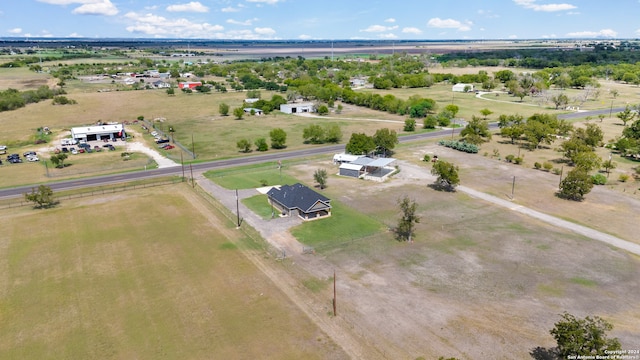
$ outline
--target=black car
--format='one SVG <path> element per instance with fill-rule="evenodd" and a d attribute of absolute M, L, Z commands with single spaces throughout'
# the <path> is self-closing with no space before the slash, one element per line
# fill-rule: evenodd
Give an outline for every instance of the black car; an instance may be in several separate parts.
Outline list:
<path fill-rule="evenodd" d="M 80 148 L 90 149 L 92 147 L 88 144 L 86 143 L 82 143 L 77 146 Z"/>
<path fill-rule="evenodd" d="M 157 140 L 156 141 L 157 144 L 169 143 L 170 140 L 168 139 L 159 139 Z"/>
<path fill-rule="evenodd" d="M 24 153 L 23 156 L 26 157 L 30 156 L 37 155 L 35 151 L 28 151 Z"/>
<path fill-rule="evenodd" d="M 18 158 L 11 158 L 7 160 L 9 161 L 8 162 L 15 164 L 16 163 L 21 163 L 23 162 L 22 159 Z"/>
<path fill-rule="evenodd" d="M 7 156 L 7 160 L 15 159 L 19 159 L 20 158 L 19 154 L 11 154 Z"/>
<path fill-rule="evenodd" d="M 65 153 L 69 152 L 69 149 L 66 147 L 62 147 L 62 149 L 61 149 L 63 153 Z"/>

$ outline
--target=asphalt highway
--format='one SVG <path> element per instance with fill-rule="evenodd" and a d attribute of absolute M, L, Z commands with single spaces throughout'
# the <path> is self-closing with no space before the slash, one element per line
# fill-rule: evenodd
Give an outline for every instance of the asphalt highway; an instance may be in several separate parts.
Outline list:
<path fill-rule="evenodd" d="M 174 175 L 182 175 L 183 171 L 188 178 L 192 170 L 196 172 L 255 164 L 272 161 L 292 159 L 344 151 L 345 144 L 338 145 L 320 146 L 306 149 L 278 152 L 272 152 L 265 154 L 222 160 L 211 161 L 182 166 L 132 172 L 101 176 L 47 183 L 53 191 L 61 191 L 121 183 L 144 179 Z M 404 143 L 435 138 L 444 138 L 460 133 L 461 127 L 451 130 L 443 130 L 432 132 L 408 135 L 399 137 L 399 142 Z M 558 119 L 572 119 L 623 111 L 625 108 L 616 108 L 558 115 Z M 29 185 L 0 190 L 0 199 L 4 199 L 20 197 L 37 185 Z M 497 123 L 491 123 L 489 128 L 493 130 L 498 127 Z"/>

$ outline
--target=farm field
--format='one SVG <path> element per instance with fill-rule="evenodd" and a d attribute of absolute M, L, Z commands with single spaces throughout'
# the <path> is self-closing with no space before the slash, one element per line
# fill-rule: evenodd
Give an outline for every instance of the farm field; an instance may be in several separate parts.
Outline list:
<path fill-rule="evenodd" d="M 534 162 L 548 161 L 568 172 L 556 142 L 531 152 L 495 135 L 475 156 L 436 146 L 434 141 L 399 145 L 392 156 L 401 160 L 400 172 L 390 182 L 376 183 L 339 177 L 330 157 L 287 163 L 281 173 L 274 169 L 225 170 L 210 178 L 229 188 L 248 188 L 301 181 L 312 187 L 315 169 L 329 169 L 328 188 L 321 191 L 336 204 L 331 218 L 297 226 L 286 234 L 315 249 L 315 254 L 293 254 L 278 263 L 251 241 L 183 185 L 67 201 L 45 212 L 23 208 L 2 216 L 8 236 L 0 244 L 0 314 L 0 321 L 10 324 L 0 336 L 0 351 L 13 358 L 94 357 L 137 358 L 210 358 L 212 353 L 223 358 L 354 358 L 342 341 L 355 338 L 370 358 L 409 359 L 454 356 L 463 359 L 490 358 L 529 358 L 534 348 L 554 346 L 549 330 L 564 310 L 581 317 L 598 315 L 611 322 L 625 349 L 636 346 L 640 306 L 632 300 L 640 296 L 640 259 L 626 252 L 494 206 L 459 192 L 443 194 L 426 186 L 434 181 L 422 156 L 434 154 L 459 166 L 463 185 L 505 199 L 515 190 L 514 207 L 524 206 L 636 242 L 637 215 L 640 210 L 640 188 L 633 176 L 623 183 L 618 176 L 634 174 L 637 164 L 599 147 L 598 155 L 618 162 L 606 185 L 597 187 L 580 203 L 555 198 L 559 175 L 533 169 Z M 59 138 L 72 126 L 103 121 L 131 121 L 142 115 L 161 129 L 176 128 L 175 139 L 198 153 L 198 161 L 242 156 L 235 145 L 238 139 L 267 138 L 270 130 L 279 127 L 287 132 L 287 149 L 304 149 L 302 130 L 310 123 L 341 125 L 344 143 L 354 131 L 372 135 L 378 128 L 389 128 L 403 134 L 404 117 L 347 105 L 341 113 L 321 118 L 284 115 L 247 116 L 242 120 L 218 115 L 218 105 L 223 102 L 238 108 L 245 97 L 243 92 L 168 95 L 162 90 L 97 92 L 106 85 L 72 80 L 66 87 L 78 105 L 54 106 L 48 101 L 0 114 L 0 142 L 20 153 L 29 149 L 36 128 L 49 126 Z M 563 113 L 534 103 L 527 96 L 522 103 L 505 94 L 481 100 L 473 94 L 452 94 L 450 85 L 439 84 L 428 89 L 363 90 L 405 98 L 416 95 L 435 99 L 440 108 L 452 102 L 460 106 L 459 118 L 469 119 L 485 107 L 493 111 L 490 121 L 503 114 Z M 72 162 L 69 173 L 55 179 L 137 169 L 152 163 L 141 153 L 124 163 L 119 151 Z M 405 194 L 416 200 L 421 218 L 413 244 L 395 242 L 389 230 L 398 219 L 397 199 Z M 604 81 L 600 100 L 585 103 L 583 109 L 618 107 L 637 98 L 638 87 Z M 47 180 L 43 164 L 1 165 L 0 187 Z M 602 126 L 606 142 L 620 134 L 620 122 L 615 115 L 589 120 Z M 243 200 L 269 227 L 270 215 L 263 195 Z M 331 317 L 331 273 L 338 277 L 339 318 Z M 131 127 L 135 139 L 156 147 L 137 123 Z M 508 154 L 524 156 L 523 166 L 503 161 Z M 479 72 L 480 68 L 446 69 L 433 72 Z M 167 156 L 180 162 L 179 151 L 166 152 Z M 28 83 L 8 78 L 8 82 L 28 88 Z M 607 91 L 613 87 L 621 93 L 615 99 Z M 292 279 L 279 283 L 274 274 Z M 275 93 L 260 91 L 266 100 Z M 327 319 L 335 320 L 326 334 Z M 109 223 L 95 223 L 105 217 Z"/>
<path fill-rule="evenodd" d="M 246 253 L 260 251 L 253 242 L 229 227 L 230 223 L 183 184 L 148 190 L 140 190 L 76 200 L 66 200 L 55 208 L 43 211 L 27 207 L 1 214 L 5 236 L 0 241 L 0 316 L 3 325 L 0 329 L 0 351 L 6 359 L 112 358 L 117 359 L 199 358 L 344 359 L 346 355 L 321 331 L 248 259 Z M 96 222 L 96 216 L 109 220 Z"/>

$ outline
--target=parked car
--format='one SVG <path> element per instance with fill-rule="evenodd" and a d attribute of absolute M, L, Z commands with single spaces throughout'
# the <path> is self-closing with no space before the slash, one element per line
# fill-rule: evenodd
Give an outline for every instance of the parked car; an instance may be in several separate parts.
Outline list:
<path fill-rule="evenodd" d="M 0 145 L 0 150 L 6 150 L 7 148 L 7 146 L 5 145 Z"/>
<path fill-rule="evenodd" d="M 7 160 L 9 160 L 15 158 L 19 159 L 20 158 L 19 154 L 11 154 L 7 156 Z"/>
<path fill-rule="evenodd" d="M 175 148 L 175 146 L 171 145 L 167 145 L 169 146 L 164 147 L 164 150 L 170 150 Z"/>
<path fill-rule="evenodd" d="M 31 162 L 35 162 L 39 161 L 39 158 L 35 155 L 31 155 L 26 157 L 27 159 L 27 161 Z"/>
<path fill-rule="evenodd" d="M 157 140 L 156 141 L 157 144 L 169 143 L 170 140 L 168 139 L 159 139 Z"/>
<path fill-rule="evenodd" d="M 22 159 L 18 158 L 12 158 L 8 159 L 8 162 L 16 164 L 14 163 L 21 163 L 23 162 Z"/>
<path fill-rule="evenodd" d="M 71 154 L 76 155 L 79 153 L 77 149 L 73 147 L 70 150 Z"/>
<path fill-rule="evenodd" d="M 158 133 L 157 131 L 153 131 L 152 133 L 151 131 L 151 135 L 155 137 L 156 135 L 157 137 Z"/>
<path fill-rule="evenodd" d="M 102 151 L 102 148 L 96 145 L 95 145 L 93 149 L 94 151 L 98 152 Z"/>
<path fill-rule="evenodd" d="M 0 155 L 2 155 L 6 154 L 6 150 L 0 150 Z"/>
<path fill-rule="evenodd" d="M 22 154 L 24 155 L 22 156 L 27 157 L 33 155 L 37 155 L 35 151 L 28 151 Z"/>
<path fill-rule="evenodd" d="M 109 145 L 108 147 L 110 151 L 114 151 L 116 150 L 115 146 L 114 146 L 110 144 Z"/>
<path fill-rule="evenodd" d="M 68 153 L 69 151 L 70 150 L 66 147 L 62 147 L 61 149 L 63 153 Z"/>
<path fill-rule="evenodd" d="M 2 160 L 0 160 L 0 165 L 2 165 Z"/>
<path fill-rule="evenodd" d="M 79 148 L 78 151 L 80 153 L 85 153 L 85 149 L 83 148 Z"/>
<path fill-rule="evenodd" d="M 81 148 L 88 149 L 92 147 L 88 144 L 86 143 L 82 143 L 77 146 Z"/>

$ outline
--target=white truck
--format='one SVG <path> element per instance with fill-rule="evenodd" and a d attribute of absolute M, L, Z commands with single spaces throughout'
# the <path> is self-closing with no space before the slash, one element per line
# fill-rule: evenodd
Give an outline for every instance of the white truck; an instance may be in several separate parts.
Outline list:
<path fill-rule="evenodd" d="M 65 146 L 66 145 L 77 145 L 78 143 L 79 142 L 75 139 L 71 138 L 63 138 L 61 141 L 61 145 Z"/>
<path fill-rule="evenodd" d="M 334 164 L 344 163 L 348 163 L 354 161 L 363 156 L 364 155 L 354 155 L 345 153 L 341 153 L 339 154 L 335 154 L 333 158 L 333 159 Z"/>

